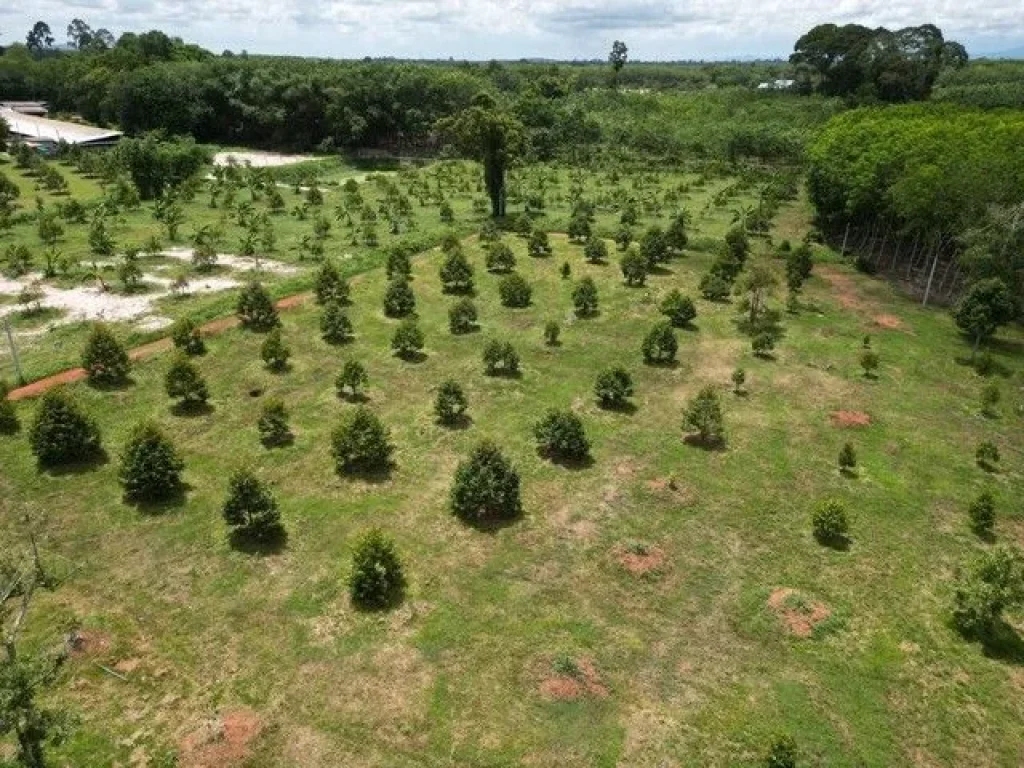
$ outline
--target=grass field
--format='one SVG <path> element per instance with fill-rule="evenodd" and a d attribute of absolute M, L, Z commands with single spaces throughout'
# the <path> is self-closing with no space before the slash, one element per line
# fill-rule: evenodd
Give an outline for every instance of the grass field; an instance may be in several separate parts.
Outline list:
<path fill-rule="evenodd" d="M 775 732 L 793 733 L 807 766 L 1016 766 L 1023 761 L 1024 643 L 987 649 L 964 641 L 949 625 L 950 586 L 957 567 L 983 546 L 966 525 L 966 504 L 985 488 L 998 499 L 997 540 L 1024 543 L 1022 405 L 1024 334 L 1004 332 L 993 349 L 1003 396 L 998 419 L 979 415 L 983 379 L 958 360 L 968 352 L 947 313 L 911 305 L 886 286 L 821 258 L 798 315 L 784 314 L 785 334 L 772 361 L 753 358 L 734 306 L 697 300 L 696 330 L 681 332 L 678 366 L 645 367 L 639 342 L 658 317 L 657 302 L 673 286 L 692 296 L 711 255 L 692 251 L 640 288 L 624 287 L 616 264 L 591 265 L 560 235 L 551 259 L 529 259 L 523 241 L 506 234 L 534 294 L 531 308 L 503 309 L 477 244 L 470 241 L 482 330 L 467 336 L 450 336 L 435 250 L 416 258 L 414 286 L 427 357 L 411 364 L 390 355 L 394 325 L 380 310 L 385 276 L 375 269 L 353 280 L 354 343 L 333 348 L 319 338 L 317 308 L 310 306 L 282 315 L 294 366 L 287 374 L 269 374 L 259 359 L 260 336 L 235 330 L 210 339 L 200 365 L 210 384 L 212 412 L 192 417 L 174 416 L 163 390 L 166 355 L 136 366 L 131 387 L 109 393 L 77 385 L 73 391 L 102 424 L 109 463 L 60 475 L 38 472 L 23 435 L 0 439 L 0 502 L 5 538 L 13 542 L 22 512 L 36 520 L 48 562 L 65 580 L 35 603 L 26 641 L 44 647 L 60 641 L 56 628 L 78 623 L 84 639 L 51 695 L 81 718 L 56 763 L 80 766 L 148 764 L 279 766 L 716 766 L 754 764 Z M 368 403 L 390 429 L 397 450 L 392 474 L 377 481 L 341 479 L 332 471 L 328 433 L 350 404 L 336 398 L 332 379 L 349 356 L 364 361 L 370 376 Z M 491 533 L 463 526 L 446 509 L 454 466 L 484 437 L 497 440 L 522 473 L 524 516 Z M 158 418 L 186 457 L 184 503 L 154 515 L 122 503 L 116 478 L 118 453 L 133 422 Z M 262 556 L 231 549 L 220 513 L 228 472 L 243 463 L 274 485 L 289 537 L 282 551 Z M 345 588 L 352 541 L 371 525 L 395 536 L 411 582 L 404 604 L 383 615 L 353 610 Z M 593 464 L 572 470 L 544 461 L 533 448 L 531 425 L 551 405 L 578 412 L 593 443 Z M 724 397 L 727 446 L 710 452 L 684 442 L 680 416 L 687 400 L 708 383 Z M 843 499 L 853 513 L 852 544 L 845 552 L 820 546 L 810 534 L 810 511 L 825 496 Z M 252 390 L 283 397 L 292 413 L 295 444 L 266 451 L 254 428 L 261 401 Z M 601 368 L 625 365 L 636 379 L 635 411 L 606 412 L 595 405 L 592 382 Z M 433 390 L 450 376 L 469 394 L 471 425 L 451 431 L 432 422 Z M 487 378 L 479 357 L 490 337 L 509 338 L 523 358 L 520 379 Z M 576 321 L 560 266 L 599 283 L 600 315 Z M 992 438 L 1003 452 L 1002 471 L 989 475 L 974 464 L 974 448 Z M 865 333 L 882 358 L 878 379 L 863 378 L 857 361 Z M 856 479 L 838 474 L 835 455 L 850 440 L 861 459 Z M 541 330 L 549 319 L 563 323 L 561 346 L 544 347 Z M 738 364 L 747 370 L 748 395 L 731 394 L 729 376 Z M 837 410 L 868 414 L 868 426 L 836 427 Z M 729 221 L 724 210 L 701 228 L 719 236 Z"/>

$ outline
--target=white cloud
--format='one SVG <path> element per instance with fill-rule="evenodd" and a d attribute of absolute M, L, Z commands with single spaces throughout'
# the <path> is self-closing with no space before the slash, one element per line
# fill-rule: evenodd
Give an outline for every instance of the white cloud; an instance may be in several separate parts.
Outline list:
<path fill-rule="evenodd" d="M 471 58 L 514 58 L 526 56 L 603 58 L 612 38 L 626 39 L 634 59 L 708 58 L 765 54 L 785 55 L 801 32 L 824 21 L 895 27 L 931 22 L 941 27 L 949 38 L 961 40 L 977 51 L 1024 43 L 1024 0 L 826 0 L 569 0 L 260 0 L 39 0 L 34 3 L 4 3 L 0 10 L 0 42 L 20 39 L 37 18 L 47 21 L 60 39 L 69 20 L 80 16 L 93 26 L 119 31 L 160 28 L 211 48 L 338 56 L 380 55 Z"/>

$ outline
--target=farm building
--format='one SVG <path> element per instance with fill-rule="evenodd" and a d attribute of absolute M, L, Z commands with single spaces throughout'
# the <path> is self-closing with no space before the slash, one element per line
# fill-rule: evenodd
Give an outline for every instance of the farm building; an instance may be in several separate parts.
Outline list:
<path fill-rule="evenodd" d="M 39 117 L 45 117 L 48 113 L 48 108 L 45 102 L 33 101 L 0 101 L 0 109 L 9 109 L 20 114 Z"/>
<path fill-rule="evenodd" d="M 9 126 L 12 139 L 23 142 L 44 152 L 52 152 L 60 141 L 85 147 L 103 147 L 112 145 L 118 141 L 123 133 L 70 122 L 55 120 L 40 116 L 24 114 L 7 107 L 0 107 L 0 116 Z"/>

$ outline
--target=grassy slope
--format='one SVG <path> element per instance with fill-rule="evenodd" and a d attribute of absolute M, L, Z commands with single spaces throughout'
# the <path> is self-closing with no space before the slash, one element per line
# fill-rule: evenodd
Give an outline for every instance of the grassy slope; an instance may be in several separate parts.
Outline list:
<path fill-rule="evenodd" d="M 198 418 L 174 418 L 162 390 L 163 359 L 139 366 L 132 388 L 115 393 L 76 390 L 102 423 L 112 462 L 89 472 L 57 476 L 36 473 L 22 438 L 0 440 L 0 501 L 9 525 L 15 511 L 32 509 L 48 532 L 45 547 L 76 567 L 67 583 L 38 603 L 31 636 L 41 641 L 69 613 L 108 637 L 111 645 L 70 663 L 60 695 L 82 713 L 82 727 L 62 753 L 74 765 L 102 765 L 141 748 L 160 755 L 207 716 L 244 706 L 257 710 L 268 727 L 254 748 L 251 765 L 727 765 L 752 760 L 772 732 L 790 730 L 813 765 L 1015 765 L 1019 763 L 1020 659 L 989 658 L 949 630 L 946 621 L 952 571 L 980 545 L 965 529 L 965 506 L 983 487 L 995 490 L 1001 513 L 998 537 L 1023 539 L 1020 420 L 1006 403 L 999 421 L 976 414 L 981 380 L 953 359 L 964 351 L 947 315 L 908 304 L 882 284 L 852 275 L 862 310 L 843 310 L 823 278 L 812 278 L 806 298 L 818 308 L 790 319 L 775 362 L 756 361 L 735 328 L 733 308 L 699 301 L 698 331 L 681 333 L 680 364 L 675 370 L 643 367 L 638 342 L 657 316 L 656 299 L 674 285 L 692 294 L 708 256 L 692 253 L 642 290 L 622 287 L 616 266 L 586 266 L 577 249 L 556 238 L 555 258 L 531 261 L 515 239 L 520 269 L 536 288 L 531 309 L 505 310 L 474 246 L 483 331 L 460 339 L 449 335 L 433 252 L 417 260 L 415 287 L 427 343 L 425 362 L 406 364 L 388 354 L 393 322 L 380 314 L 383 275 L 372 271 L 354 284 L 356 343 L 337 350 L 318 340 L 316 310 L 300 310 L 284 318 L 296 368 L 278 377 L 261 369 L 258 337 L 235 331 L 213 340 L 201 365 L 212 386 L 214 412 Z M 393 431 L 398 466 L 388 482 L 372 484 L 336 478 L 327 453 L 328 430 L 348 406 L 334 397 L 332 378 L 350 354 L 367 363 L 371 404 Z M 525 512 L 523 520 L 492 534 L 458 525 L 444 509 L 450 478 L 457 461 L 483 436 L 497 438 L 523 471 Z M 120 502 L 115 456 L 131 423 L 152 415 L 165 424 L 187 458 L 188 503 L 161 515 L 146 515 Z M 227 472 L 244 461 L 274 484 L 290 535 L 285 552 L 264 558 L 230 550 L 219 514 Z M 350 609 L 344 589 L 351 540 L 370 524 L 389 530 L 407 559 L 411 588 L 406 604 L 392 615 L 362 615 Z M 583 416 L 594 446 L 594 466 L 573 472 L 540 460 L 531 448 L 530 425 L 545 407 L 570 405 Z M 729 447 L 709 453 L 682 443 L 679 422 L 684 402 L 707 382 L 724 388 Z M 547 701 L 537 690 L 559 654 L 592 658 L 610 695 L 565 703 Z M 827 603 L 834 614 L 810 640 L 789 637 L 764 602 L 781 585 Z M 254 385 L 284 397 L 293 411 L 296 445 L 268 453 L 256 442 Z M 821 548 L 809 535 L 810 508 L 823 495 L 844 498 L 854 513 L 853 546 L 847 553 Z M 637 379 L 636 413 L 602 413 L 590 394 L 596 371 L 621 362 Z M 432 388 L 451 375 L 467 387 L 473 424 L 465 431 L 446 431 L 431 423 Z M 569 285 L 556 275 L 564 258 L 600 282 L 601 316 L 572 322 Z M 521 380 L 490 380 L 481 373 L 480 348 L 491 334 L 511 338 L 524 360 Z M 660 547 L 668 558 L 660 577 L 637 579 L 620 568 L 612 550 L 636 539 Z M 989 435 L 1003 448 L 1005 472 L 988 477 L 972 463 L 974 445 Z M 872 332 L 883 362 L 878 381 L 863 380 L 856 362 L 863 333 Z M 850 481 L 835 472 L 835 455 L 848 438 L 858 447 L 862 476 Z M 840 408 L 870 412 L 874 425 L 850 432 L 831 427 L 828 413 Z M 1019 335 L 1000 344 L 999 360 L 1019 372 L 1024 341 Z M 94 667 L 125 659 L 140 660 L 127 685 Z M 540 329 L 549 318 L 564 321 L 563 347 L 544 348 Z M 727 394 L 729 374 L 738 363 L 748 369 L 749 398 Z M 906 331 L 875 330 L 869 317 L 880 310 L 902 317 Z M 1019 402 L 1020 372 L 1002 386 Z"/>

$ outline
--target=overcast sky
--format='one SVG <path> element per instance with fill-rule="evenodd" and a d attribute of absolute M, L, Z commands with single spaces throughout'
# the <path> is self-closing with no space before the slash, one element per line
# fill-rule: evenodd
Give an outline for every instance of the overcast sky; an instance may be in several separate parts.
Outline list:
<path fill-rule="evenodd" d="M 711 59 L 787 55 L 799 34 L 817 23 L 831 22 L 898 27 L 930 22 L 940 25 L 947 37 L 963 42 L 974 55 L 1024 47 L 1024 0 L 650 0 L 33 0 L 0 1 L 0 45 L 23 40 L 28 28 L 39 18 L 49 23 L 59 43 L 71 18 L 81 18 L 95 28 L 106 27 L 116 34 L 158 28 L 218 52 L 225 50 L 339 57 L 388 56 L 426 58 L 514 59 L 524 57 L 571 58 L 604 58 L 614 38 L 626 40 L 633 60 Z"/>

